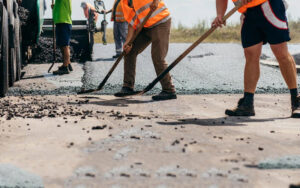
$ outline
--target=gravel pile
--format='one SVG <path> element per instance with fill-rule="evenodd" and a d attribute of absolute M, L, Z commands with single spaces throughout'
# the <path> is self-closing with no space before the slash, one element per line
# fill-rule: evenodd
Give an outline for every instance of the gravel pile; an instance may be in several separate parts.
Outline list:
<path fill-rule="evenodd" d="M 48 63 L 53 62 L 53 40 L 52 38 L 44 37 L 40 37 L 39 42 L 37 48 L 34 49 L 32 58 L 30 62 L 31 63 Z M 85 49 L 81 46 L 79 42 L 73 39 L 72 38 L 70 45 L 71 58 L 71 62 L 84 62 L 88 60 L 89 60 L 86 53 Z M 63 60 L 62 54 L 60 49 L 58 47 L 56 50 L 56 62 L 62 62 Z"/>

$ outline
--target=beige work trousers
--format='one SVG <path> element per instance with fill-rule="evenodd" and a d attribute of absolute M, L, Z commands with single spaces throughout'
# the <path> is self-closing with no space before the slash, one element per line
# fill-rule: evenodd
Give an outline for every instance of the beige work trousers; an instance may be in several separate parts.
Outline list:
<path fill-rule="evenodd" d="M 167 61 L 166 63 L 165 58 L 168 52 L 169 44 L 169 38 L 171 26 L 171 18 L 166 22 L 158 25 L 152 28 L 144 28 L 140 33 L 136 39 L 133 44 L 132 50 L 125 56 L 124 73 L 124 81 L 123 86 L 126 87 L 134 88 L 136 72 L 136 65 L 137 55 L 144 51 L 145 48 L 152 42 L 151 53 L 152 59 L 155 69 L 157 75 L 163 72 L 168 66 Z M 175 92 L 175 88 L 172 82 L 170 74 L 168 74 L 160 81 L 162 88 L 162 90 L 168 92 Z"/>

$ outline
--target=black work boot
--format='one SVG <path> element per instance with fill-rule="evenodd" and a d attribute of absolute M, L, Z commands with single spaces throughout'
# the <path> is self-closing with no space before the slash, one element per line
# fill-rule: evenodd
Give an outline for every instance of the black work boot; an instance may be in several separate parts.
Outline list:
<path fill-rule="evenodd" d="M 300 96 L 298 96 L 296 101 L 292 101 L 292 113 L 291 117 L 294 118 L 300 118 Z"/>
<path fill-rule="evenodd" d="M 255 112 L 253 103 L 246 103 L 244 102 L 244 98 L 243 98 L 239 100 L 238 105 L 236 108 L 231 110 L 232 109 L 227 109 L 225 112 L 226 115 L 231 116 L 255 116 Z"/>
<path fill-rule="evenodd" d="M 158 94 L 159 95 L 152 96 L 152 99 L 156 101 L 165 100 L 177 99 L 177 96 L 175 92 L 169 92 L 163 91 Z"/>
<path fill-rule="evenodd" d="M 57 71 L 53 71 L 53 74 L 56 75 L 60 75 L 69 74 L 70 72 L 68 67 L 64 66 L 60 66 Z"/>
<path fill-rule="evenodd" d="M 68 65 L 69 71 L 73 71 L 73 69 L 71 65 L 71 64 Z"/>
<path fill-rule="evenodd" d="M 121 54 L 117 54 L 112 57 L 114 58 L 118 58 L 122 55 Z"/>
<path fill-rule="evenodd" d="M 127 87 L 122 87 L 121 91 L 118 92 L 113 95 L 116 97 L 123 97 L 133 95 L 137 93 L 131 88 Z"/>

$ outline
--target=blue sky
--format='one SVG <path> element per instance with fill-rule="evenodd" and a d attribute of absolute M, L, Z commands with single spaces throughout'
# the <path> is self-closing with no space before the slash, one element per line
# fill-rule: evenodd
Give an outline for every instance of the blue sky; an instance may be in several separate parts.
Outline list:
<path fill-rule="evenodd" d="M 215 0 L 164 0 L 170 10 L 172 15 L 173 22 L 173 26 L 177 26 L 179 22 L 180 23 L 186 26 L 191 27 L 203 20 L 204 20 L 209 24 L 216 14 L 215 7 Z M 300 0 L 286 0 L 289 4 L 289 8 L 287 12 L 289 18 L 296 19 L 300 19 L 300 10 L 299 12 L 300 4 Z M 80 0 L 73 0 L 72 4 L 73 10 L 72 19 L 84 19 L 82 9 L 81 11 L 80 5 L 82 1 Z M 235 14 L 232 18 L 228 22 L 235 23 L 239 22 L 239 14 Z M 106 5 L 107 9 L 112 7 L 114 0 L 104 0 Z M 45 16 L 47 17 L 51 17 L 51 11 L 49 7 Z M 93 4 L 93 0 L 83 0 L 85 1 Z M 48 6 L 51 2 L 51 0 L 46 0 Z M 231 9 L 233 6 L 231 2 L 230 1 L 229 6 Z"/>

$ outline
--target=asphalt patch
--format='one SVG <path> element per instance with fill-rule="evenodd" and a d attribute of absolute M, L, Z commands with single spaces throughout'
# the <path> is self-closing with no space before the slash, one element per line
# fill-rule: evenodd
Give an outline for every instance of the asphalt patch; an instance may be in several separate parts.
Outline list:
<path fill-rule="evenodd" d="M 25 171 L 19 168 L 9 164 L 1 164 L 0 167 L 0 187 L 31 187 L 40 188 L 44 187 L 42 179 L 38 176 L 31 173 Z"/>
<path fill-rule="evenodd" d="M 258 164 L 258 168 L 261 169 L 300 169 L 300 156 L 283 156 L 285 157 L 275 158 L 266 159 L 262 161 Z"/>

